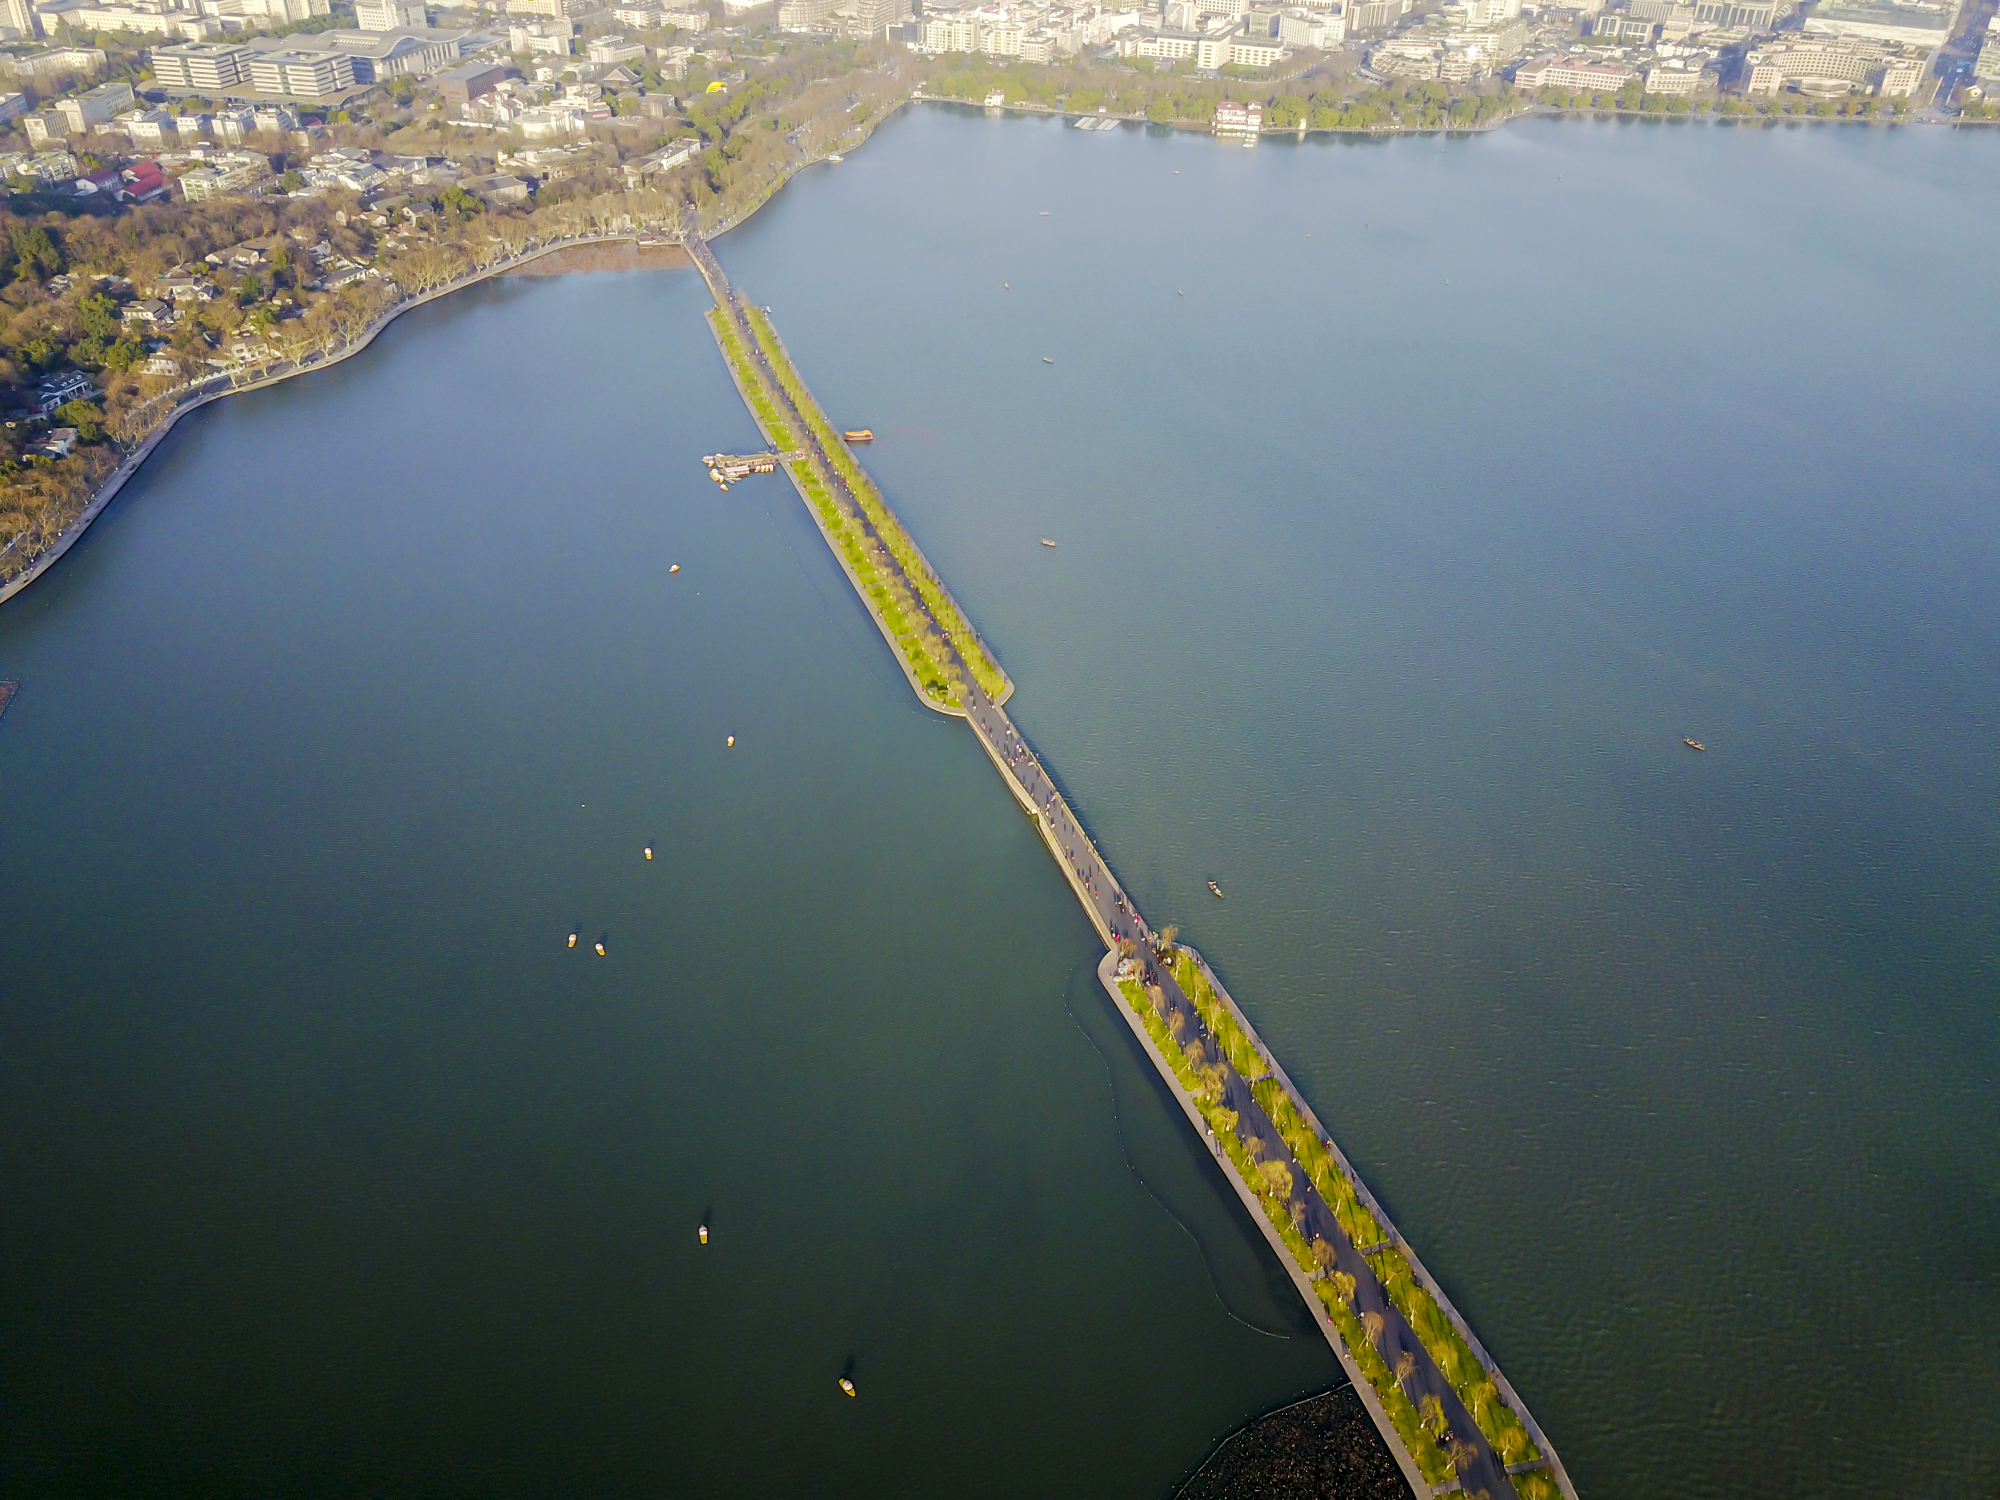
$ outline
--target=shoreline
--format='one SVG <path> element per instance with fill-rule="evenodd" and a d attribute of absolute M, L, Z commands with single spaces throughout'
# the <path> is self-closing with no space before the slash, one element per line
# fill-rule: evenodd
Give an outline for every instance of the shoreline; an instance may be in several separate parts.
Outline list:
<path fill-rule="evenodd" d="M 0 606 L 16 596 L 55 565 L 84 535 L 183 418 L 213 403 L 232 396 L 260 390 L 332 367 L 367 350 L 378 335 L 406 313 L 487 280 L 520 273 L 520 268 L 546 257 L 575 249 L 650 238 L 635 229 L 597 236 L 576 237 L 533 249 L 443 286 L 396 303 L 336 352 L 239 385 L 229 375 L 217 375 L 193 388 L 196 394 L 182 399 L 126 456 L 101 486 L 74 522 L 19 575 L 0 587 Z M 676 241 L 671 248 L 685 256 L 685 251 Z"/>
<path fill-rule="evenodd" d="M 1529 100 L 1523 108 L 1482 124 L 1332 126 L 1262 127 L 1255 135 L 1233 134 L 1214 138 L 1238 145 L 1260 140 L 1330 136 L 1472 135 L 1493 132 L 1530 118 L 1622 119 L 1773 127 L 1792 124 L 1874 126 L 1894 127 L 1921 125 L 2000 127 L 2000 119 L 1971 119 L 1927 113 L 1892 117 L 1818 116 L 1803 114 L 1720 114 L 1711 109 L 1699 111 L 1630 110 L 1556 106 Z M 1041 118 L 1094 119 L 1214 136 L 1212 127 L 1189 121 L 1154 122 L 1145 116 L 1104 111 L 1082 111 L 1026 102 L 995 104 L 952 96 L 919 94 L 904 102 L 937 104 Z"/>
<path fill-rule="evenodd" d="M 514 274 L 570 274 L 623 267 L 578 267 L 556 273 L 522 273 L 521 268 L 548 256 L 585 247 L 660 241 L 658 233 L 631 230 L 566 239 L 531 251 L 395 305 L 338 352 L 243 385 L 228 384 L 181 403 L 133 448 L 73 522 L 22 574 L 0 586 L 1 606 L 37 580 L 76 544 L 183 417 L 221 398 L 261 389 L 329 367 L 365 350 L 379 333 L 406 312 L 489 279 Z M 1841 117 L 1692 114 L 1563 108 L 1531 103 L 1527 108 L 1483 125 L 1426 127 L 1395 125 L 1348 129 L 1332 127 L 1259 131 L 1259 137 L 1450 135 L 1487 133 L 1529 118 L 1617 118 L 1739 125 L 1809 124 L 1895 126 L 1916 124 L 2000 126 L 2000 121 L 1914 116 L 1891 119 Z M 944 96 L 911 93 L 863 123 L 859 140 L 790 165 L 762 195 L 702 233 L 711 240 L 745 224 L 800 172 L 867 143 L 876 129 L 910 105 L 937 104 L 1047 118 L 1096 118 L 1150 126 L 1156 124 L 1139 115 L 1079 112 L 1028 103 L 994 105 Z M 1159 127 L 1213 135 L 1209 128 L 1178 120 Z M 664 242 L 685 257 L 687 253 L 677 236 Z M 229 376 L 216 376 L 204 385 L 229 381 Z M 657 269 L 639 264 L 630 269 Z"/>

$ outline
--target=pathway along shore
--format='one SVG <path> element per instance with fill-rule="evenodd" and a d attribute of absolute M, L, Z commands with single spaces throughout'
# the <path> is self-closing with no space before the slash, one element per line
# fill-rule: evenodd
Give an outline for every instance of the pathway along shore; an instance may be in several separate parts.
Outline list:
<path fill-rule="evenodd" d="M 963 716 L 1038 830 L 1109 950 L 1099 966 L 1100 980 L 1289 1273 L 1418 1497 L 1457 1491 L 1498 1500 L 1517 1493 L 1509 1468 L 1391 1296 L 1368 1256 L 1397 1251 L 1468 1347 L 1535 1446 L 1533 1456 L 1510 1467 L 1514 1475 L 1544 1474 L 1567 1500 L 1577 1495 L 1556 1453 L 1513 1389 L 1390 1221 L 1219 980 L 1192 949 L 1164 946 L 1121 885 L 1033 750 L 961 656 L 957 663 L 958 702 L 947 706 L 924 692 L 894 635 L 836 545 L 834 549 L 922 702 L 940 711 Z M 1224 1103 L 1237 1116 L 1236 1135 L 1252 1157 L 1291 1168 L 1298 1231 L 1307 1242 L 1322 1238 L 1335 1252 L 1331 1268 L 1302 1267 L 1176 1070 L 1121 986 L 1137 982 L 1167 1034 L 1185 1048 L 1197 1041 L 1219 1062 Z M 1313 1283 L 1337 1272 L 1353 1278 L 1352 1311 L 1413 1407 L 1433 1397 L 1444 1422 L 1440 1450 L 1454 1454 L 1456 1477 L 1428 1480 L 1357 1355 L 1336 1326 Z M 1382 1227 L 1383 1241 L 1356 1246 L 1253 1092 L 1254 1083 L 1273 1080 L 1353 1184 L 1359 1201 Z M 1163 959 L 1175 952 L 1188 953 L 1263 1069 L 1248 1079 L 1234 1066 Z M 812 401 L 795 370 L 782 382 L 761 351 L 754 356 L 772 406 L 790 419 L 792 443 L 821 474 L 837 473 L 817 434 L 834 429 L 816 410 L 810 422 L 791 393 Z M 740 299 L 701 236 L 689 231 L 683 241 L 727 322 L 752 351 L 760 349 Z M 810 511 L 819 519 L 795 465 L 785 466 Z M 767 425 L 739 374 L 738 386 L 760 427 Z M 955 654 L 958 642 L 934 616 L 929 622 Z"/>

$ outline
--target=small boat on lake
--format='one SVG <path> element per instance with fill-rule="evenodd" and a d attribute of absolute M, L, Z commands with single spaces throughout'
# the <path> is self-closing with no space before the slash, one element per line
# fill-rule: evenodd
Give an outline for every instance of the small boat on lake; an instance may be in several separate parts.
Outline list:
<path fill-rule="evenodd" d="M 872 429 L 864 428 L 844 431 L 842 435 L 844 440 L 851 444 L 859 444 L 870 443 L 875 439 Z"/>
<path fill-rule="evenodd" d="M 670 566 L 669 571 L 670 574 L 680 572 L 680 565 L 676 563 Z"/>
<path fill-rule="evenodd" d="M 857 1393 L 856 1387 L 850 1378 L 844 1376 L 839 1379 L 839 1387 L 848 1397 L 855 1397 Z"/>
<path fill-rule="evenodd" d="M 653 859 L 653 850 L 651 846 L 644 846 L 644 858 L 649 861 Z"/>
<path fill-rule="evenodd" d="M 568 937 L 568 947 L 573 949 L 577 945 L 579 934 L 573 930 Z"/>
<path fill-rule="evenodd" d="M 605 956 L 606 952 L 605 946 L 602 940 L 598 940 L 594 945 L 596 953 L 600 956 Z"/>
<path fill-rule="evenodd" d="M 827 159 L 832 163 L 838 164 L 843 161 L 843 156 L 838 153 L 831 153 Z"/>
<path fill-rule="evenodd" d="M 1212 879 L 1206 882 L 1210 890 L 1217 898 L 1226 899 L 1218 884 Z"/>
<path fill-rule="evenodd" d="M 698 1232 L 699 1242 L 705 1246 L 708 1241 L 709 1233 L 708 1228 L 704 1223 L 698 1227 Z"/>
<path fill-rule="evenodd" d="M 1697 751 L 1705 751 L 1705 745 L 1696 741 L 1691 738 L 1684 737 L 1683 742 L 1687 747 Z"/>
<path fill-rule="evenodd" d="M 1055 548 L 1058 544 L 1053 540 L 1046 538 L 1039 539 L 1041 545 L 1050 548 Z"/>
<path fill-rule="evenodd" d="M 1042 361 L 1046 364 L 1053 365 L 1055 362 L 1053 358 L 1044 356 Z"/>

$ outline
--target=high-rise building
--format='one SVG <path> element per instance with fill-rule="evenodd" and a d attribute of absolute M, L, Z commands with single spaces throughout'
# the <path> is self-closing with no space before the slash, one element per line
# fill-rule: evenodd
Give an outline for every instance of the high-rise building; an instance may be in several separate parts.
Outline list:
<path fill-rule="evenodd" d="M 428 25 L 428 18 L 422 0 L 355 0 L 356 27 L 362 31 L 385 32 L 406 29 L 425 29 Z"/>
<path fill-rule="evenodd" d="M 890 26 L 903 24 L 912 18 L 911 0 L 854 0 L 855 31 L 871 35 L 880 35 Z"/>
<path fill-rule="evenodd" d="M 347 52 L 329 48 L 302 48 L 297 50 L 254 53 L 249 60 L 250 77 L 256 92 L 269 96 L 314 100 L 335 96 L 356 86 L 354 60 Z"/>
<path fill-rule="evenodd" d="M 223 95 L 246 81 L 250 48 L 225 44 L 191 44 L 182 46 L 154 48 L 149 57 L 156 81 L 165 89 L 186 91 L 204 95 Z"/>
<path fill-rule="evenodd" d="M 824 29 L 834 9 L 835 0 L 781 0 L 778 13 L 778 23 L 781 31 L 808 32 Z"/>

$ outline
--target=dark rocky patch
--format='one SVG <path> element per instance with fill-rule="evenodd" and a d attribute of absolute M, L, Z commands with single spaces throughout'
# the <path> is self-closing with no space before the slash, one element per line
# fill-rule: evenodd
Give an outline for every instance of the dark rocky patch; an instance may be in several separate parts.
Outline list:
<path fill-rule="evenodd" d="M 1256 1419 L 1227 1438 L 1177 1494 L 1176 1500 L 1411 1500 L 1411 1491 L 1353 1387 L 1341 1386 Z"/>

